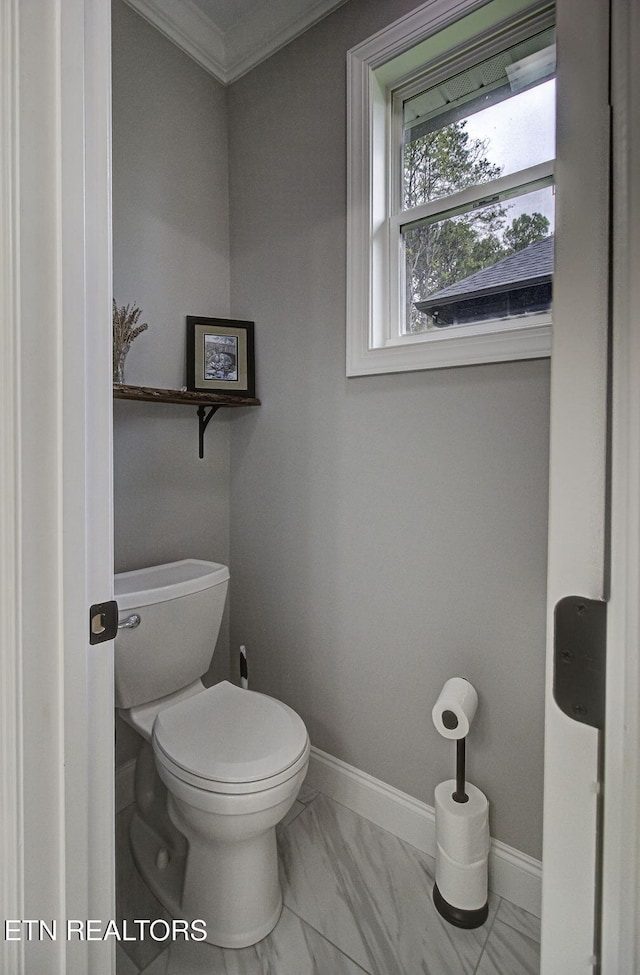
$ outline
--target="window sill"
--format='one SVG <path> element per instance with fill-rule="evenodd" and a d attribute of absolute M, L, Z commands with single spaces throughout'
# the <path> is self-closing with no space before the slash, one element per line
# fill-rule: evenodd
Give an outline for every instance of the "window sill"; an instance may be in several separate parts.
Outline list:
<path fill-rule="evenodd" d="M 454 327 L 424 336 L 411 336 L 405 343 L 376 348 L 358 348 L 355 343 L 347 349 L 347 377 L 452 367 L 505 361 L 547 357 L 551 355 L 551 324 L 547 316 L 544 324 L 531 322 L 524 326 L 491 331 L 487 329 L 482 333 L 469 334 L 469 327 Z"/>

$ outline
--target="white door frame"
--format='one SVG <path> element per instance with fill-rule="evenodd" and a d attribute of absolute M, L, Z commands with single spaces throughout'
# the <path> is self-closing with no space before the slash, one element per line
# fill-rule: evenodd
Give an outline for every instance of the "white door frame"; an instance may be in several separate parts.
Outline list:
<path fill-rule="evenodd" d="M 602 975 L 623 975 L 640 971 L 640 744 L 640 382 L 640 41 L 640 8 L 626 0 L 612 0 L 613 205 L 612 402 L 611 485 L 611 595 L 608 610 L 607 687 L 603 850 Z"/>
<path fill-rule="evenodd" d="M 110 599 L 113 591 L 111 428 L 110 0 L 5 0 L 0 7 L 0 204 L 2 374 L 0 380 L 0 581 L 2 765 L 0 769 L 2 892 L 2 919 L 57 921 L 57 940 L 28 938 L 24 927 L 16 940 L 0 940 L 0 967 L 9 975 L 45 971 L 51 975 L 106 975 L 113 970 L 113 942 L 67 941 L 65 921 L 114 917 L 113 709 L 112 644 L 89 647 L 88 606 Z"/>
<path fill-rule="evenodd" d="M 17 79 L 15 5 L 0 4 L 0 129 L 5 135 L 0 144 L 0 335 L 3 353 L 0 358 L 0 751 L 0 856 L 3 866 L 0 872 L 0 899 L 3 918 L 23 915 L 21 846 L 22 840 L 21 813 L 21 768 L 22 764 L 20 698 L 19 542 L 17 528 L 20 498 L 16 475 L 19 451 L 17 335 L 13 325 L 17 318 L 19 306 L 17 271 L 17 161 L 15 156 Z M 21 970 L 20 944 L 1 943 L 2 968 L 13 973 Z"/>
<path fill-rule="evenodd" d="M 551 426 L 547 619 L 547 672 L 545 702 L 545 763 L 541 972 L 545 975 L 580 975 L 592 971 L 597 897 L 598 851 L 596 841 L 599 807 L 599 748 L 598 731 L 565 715 L 553 699 L 554 606 L 565 596 L 574 595 L 597 600 L 605 599 L 609 276 L 609 33 L 607 0 L 557 0 L 558 59 L 558 94 L 556 179 L 558 191 L 551 375 Z"/>
<path fill-rule="evenodd" d="M 575 252 L 558 254 L 554 314 L 580 318 L 579 329 L 555 332 L 552 393 L 560 407 L 552 424 L 549 615 L 560 596 L 572 593 L 607 600 L 607 691 L 604 742 L 604 796 L 599 849 L 596 844 L 598 759 L 596 732 L 573 723 L 558 710 L 551 698 L 551 625 L 549 635 L 545 766 L 545 839 L 543 857 L 542 975 L 600 972 L 604 975 L 633 975 L 640 970 L 640 936 L 636 922 L 640 913 L 640 389 L 640 141 L 639 102 L 640 9 L 626 0 L 612 0 L 611 78 L 613 199 L 607 204 L 603 196 L 606 189 L 606 55 L 609 7 L 607 0 L 558 0 L 559 34 L 572 45 L 565 53 L 573 62 L 564 81 L 575 87 L 568 100 L 572 117 L 559 120 L 560 156 L 566 147 L 567 179 L 561 187 L 569 223 L 568 241 Z M 611 373 L 607 375 L 603 345 L 608 289 L 606 251 L 611 238 Z M 592 956 L 592 928 L 597 917 L 600 928 L 600 957 Z M 567 143 L 562 129 L 577 126 Z M 608 211 L 612 203 L 612 232 L 607 233 Z M 600 869 L 602 890 L 598 893 L 594 879 Z M 563 226 L 558 227 L 558 244 L 562 247 Z M 559 53 L 560 85 L 564 67 Z M 608 383 L 610 399 L 606 429 Z"/>

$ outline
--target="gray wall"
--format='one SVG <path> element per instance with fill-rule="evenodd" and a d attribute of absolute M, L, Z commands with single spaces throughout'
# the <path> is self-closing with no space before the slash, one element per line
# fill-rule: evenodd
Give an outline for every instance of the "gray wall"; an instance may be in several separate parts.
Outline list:
<path fill-rule="evenodd" d="M 540 856 L 548 425 L 548 363 L 543 361 L 347 380 L 344 375 L 345 225 L 345 50 L 415 6 L 414 0 L 354 0 L 225 91 L 120 1 L 114 0 L 114 285 L 118 303 L 138 302 L 151 326 L 135 343 L 127 363 L 128 382 L 173 387 L 184 383 L 184 317 L 189 314 L 232 315 L 256 320 L 259 411 L 214 419 L 207 432 L 204 462 L 197 459 L 197 423 L 192 409 L 117 402 L 115 418 L 116 569 L 191 555 L 230 561 L 232 572 L 232 661 L 239 642 L 249 646 L 251 685 L 286 700 L 302 714 L 318 747 L 431 804 L 435 784 L 452 773 L 454 749 L 434 732 L 429 712 L 445 678 L 464 673 L 479 689 L 481 705 L 470 743 L 469 775 L 492 800 L 492 834 L 523 851 Z M 228 669 L 224 628 L 211 678 L 220 679 Z"/>
<path fill-rule="evenodd" d="M 454 751 L 433 729 L 430 710 L 445 679 L 460 673 L 475 682 L 481 708 L 469 744 L 469 777 L 491 798 L 493 836 L 532 855 L 541 856 L 543 698 L 548 455 L 548 361 L 532 361 L 349 380 L 345 379 L 345 50 L 416 5 L 389 0 L 353 0 L 229 88 L 232 314 L 256 321 L 258 394 L 264 405 L 234 422 L 231 446 L 232 646 L 248 645 L 252 686 L 284 699 L 303 715 L 315 746 L 431 804 L 436 783 L 452 774 Z"/>
<path fill-rule="evenodd" d="M 126 382 L 157 387 L 179 387 L 185 384 L 185 315 L 227 316 L 229 312 L 229 251 L 228 162 L 225 89 L 119 0 L 113 2 L 113 217 L 114 295 L 118 304 L 137 303 L 150 327 L 133 344 L 126 363 Z M 229 444 L 231 424 L 221 411 L 206 431 L 205 460 L 198 460 L 198 429 L 196 408 L 116 401 L 114 423 L 115 510 L 115 555 L 117 571 L 191 556 L 225 562 L 229 560 Z M 228 624 L 225 619 L 210 678 L 219 680 L 228 673 Z M 131 753 L 120 728 L 117 761 L 124 762 Z"/>

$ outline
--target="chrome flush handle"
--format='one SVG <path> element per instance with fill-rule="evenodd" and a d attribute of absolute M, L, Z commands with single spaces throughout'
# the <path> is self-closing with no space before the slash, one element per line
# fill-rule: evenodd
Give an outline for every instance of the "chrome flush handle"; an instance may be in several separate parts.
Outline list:
<path fill-rule="evenodd" d="M 128 617 L 118 622 L 118 629 L 126 629 L 135 628 L 140 625 L 141 619 L 140 615 L 136 614 L 133 614 Z"/>

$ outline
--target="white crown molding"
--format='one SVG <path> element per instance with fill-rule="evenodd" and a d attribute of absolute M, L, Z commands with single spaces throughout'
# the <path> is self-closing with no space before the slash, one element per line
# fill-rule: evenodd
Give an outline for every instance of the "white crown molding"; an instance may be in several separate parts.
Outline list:
<path fill-rule="evenodd" d="M 124 0 L 128 5 L 222 84 L 227 85 L 236 80 L 322 19 L 347 0 L 296 0 L 295 4 L 287 0 L 271 5 L 257 4 L 253 14 L 225 33 L 190 0 Z"/>
<path fill-rule="evenodd" d="M 236 80 L 317 23 L 338 7 L 344 4 L 347 0 L 296 0 L 295 5 L 289 1 L 280 3 L 280 15 L 274 17 L 274 7 L 263 4 L 257 5 L 251 19 L 229 30 L 225 35 L 228 78 L 229 83 Z"/>
<path fill-rule="evenodd" d="M 219 81 L 224 84 L 228 84 L 224 36 L 206 16 L 189 0 L 183 0 L 179 3 L 174 0 L 125 0 L 126 3 L 173 43 Z"/>

